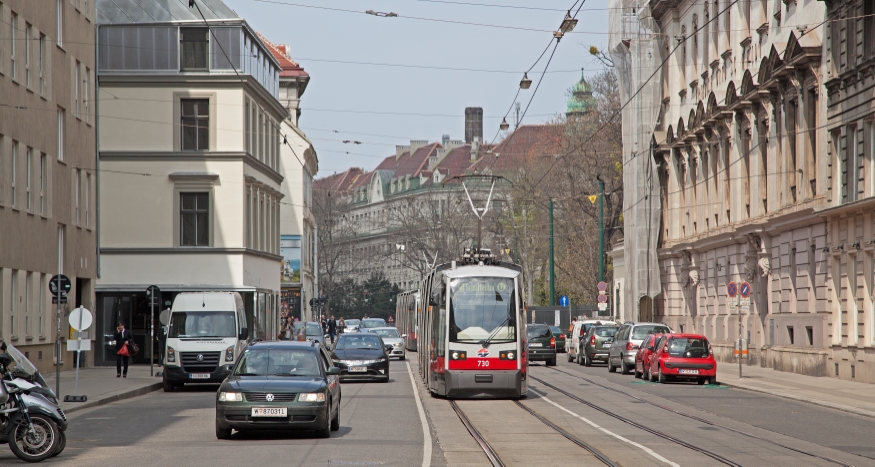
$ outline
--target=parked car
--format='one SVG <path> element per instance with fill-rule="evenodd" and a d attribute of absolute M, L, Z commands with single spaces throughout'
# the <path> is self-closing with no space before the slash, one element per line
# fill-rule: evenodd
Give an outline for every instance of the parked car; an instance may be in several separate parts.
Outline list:
<path fill-rule="evenodd" d="M 283 341 L 279 342 L 261 342 L 250 345 L 242 352 L 229 376 L 222 383 L 216 394 L 216 409 L 215 430 L 217 439 L 230 439 L 232 431 L 305 429 L 316 430 L 318 437 L 329 438 L 330 432 L 339 430 L 339 415 L 341 395 L 340 385 L 336 383 L 341 370 L 330 365 L 325 348 L 308 342 Z"/>
<path fill-rule="evenodd" d="M 380 318 L 368 318 L 361 320 L 361 321 L 358 327 L 358 332 L 369 332 L 373 328 L 387 327 L 386 321 Z"/>
<path fill-rule="evenodd" d="M 341 380 L 368 380 L 375 379 L 385 382 L 389 382 L 389 357 L 385 349 L 385 345 L 380 337 L 374 333 L 343 333 L 339 337 L 331 355 L 331 359 L 334 365 L 341 369 Z"/>
<path fill-rule="evenodd" d="M 556 348 L 558 353 L 565 353 L 565 346 L 566 336 L 565 332 L 560 327 L 556 326 L 550 326 L 551 331 L 553 335 L 556 340 Z"/>
<path fill-rule="evenodd" d="M 619 366 L 622 374 L 629 374 L 635 365 L 635 359 L 639 346 L 646 336 L 653 333 L 669 333 L 672 331 L 666 325 L 659 323 L 627 323 L 622 325 L 614 339 L 610 351 L 608 362 L 608 372 L 615 372 Z"/>
<path fill-rule="evenodd" d="M 580 343 L 577 361 L 579 365 L 591 366 L 593 361 L 598 361 L 607 362 L 612 342 L 619 329 L 619 326 L 601 326 L 595 325 L 590 327 L 587 333 Z"/>
<path fill-rule="evenodd" d="M 532 324 L 527 326 L 527 357 L 529 361 L 545 361 L 547 366 L 556 366 L 556 340 L 549 326 L 541 324 Z"/>
<path fill-rule="evenodd" d="M 578 357 L 578 351 L 580 348 L 580 342 L 585 336 L 590 327 L 596 325 L 611 325 L 620 326 L 616 322 L 608 320 L 582 320 L 576 322 L 570 336 L 567 336 L 565 347 L 566 352 L 569 354 L 569 361 L 575 361 Z"/>
<path fill-rule="evenodd" d="M 665 334 L 655 333 L 647 336 L 642 342 L 636 354 L 635 363 L 635 378 L 642 378 L 646 380 L 650 380 L 650 372 L 649 370 L 651 358 L 656 346 L 657 340 Z"/>
<path fill-rule="evenodd" d="M 386 351 L 390 358 L 394 357 L 398 358 L 402 361 L 406 359 L 406 353 L 404 345 L 404 340 L 407 336 L 406 334 L 400 335 L 397 328 L 393 327 L 386 327 L 382 328 L 371 328 L 369 331 L 378 335 L 383 341 L 386 347 Z"/>
<path fill-rule="evenodd" d="M 694 380 L 700 385 L 707 383 L 716 384 L 716 378 L 717 364 L 712 352 L 710 344 L 705 336 L 696 334 L 667 334 L 659 339 L 651 360 L 650 371 L 650 380 L 665 383 L 670 380 Z"/>

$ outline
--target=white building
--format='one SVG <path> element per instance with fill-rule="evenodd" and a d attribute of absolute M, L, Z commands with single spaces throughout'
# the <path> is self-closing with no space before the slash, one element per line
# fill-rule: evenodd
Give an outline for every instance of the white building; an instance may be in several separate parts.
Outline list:
<path fill-rule="evenodd" d="M 279 226 L 281 190 L 279 123 L 288 115 L 279 100 L 279 64 L 251 27 L 220 0 L 196 0 L 207 21 L 183 1 L 125 3 L 109 0 L 98 0 L 98 137 L 101 184 L 99 190 L 99 279 L 97 285 L 97 363 L 114 363 L 116 355 L 106 343 L 117 321 L 124 321 L 138 339 L 148 340 L 149 310 L 144 290 L 154 284 L 162 290 L 162 308 L 170 305 L 175 292 L 217 290 L 241 292 L 245 300 L 249 330 L 256 339 L 275 336 L 280 288 Z M 149 347 L 145 348 L 141 358 L 149 359 Z"/>
<path fill-rule="evenodd" d="M 271 43 L 262 37 L 262 41 L 266 44 L 280 64 L 279 85 L 279 99 L 289 114 L 281 123 L 280 132 L 287 142 L 280 147 L 279 171 L 284 177 L 281 189 L 284 196 L 280 210 L 280 249 L 283 260 L 281 280 L 281 313 L 287 312 L 301 319 L 313 316 L 309 301 L 316 296 L 315 254 L 316 250 L 316 221 L 312 211 L 312 199 L 313 179 L 318 170 L 318 157 L 312 144 L 298 126 L 301 111 L 298 105 L 310 79 L 303 68 L 290 57 L 288 46 Z"/>

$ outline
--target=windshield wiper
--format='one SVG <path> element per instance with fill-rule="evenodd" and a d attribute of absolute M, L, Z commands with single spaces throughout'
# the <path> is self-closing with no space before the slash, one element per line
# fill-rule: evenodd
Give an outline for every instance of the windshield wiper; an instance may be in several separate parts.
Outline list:
<path fill-rule="evenodd" d="M 508 317 L 497 326 L 493 330 L 487 338 L 486 340 L 480 341 L 480 345 L 484 348 L 488 348 L 489 345 L 502 327 L 512 319 L 509 315 Z"/>
<path fill-rule="evenodd" d="M 262 374 L 250 373 L 238 373 L 234 375 L 237 376 L 263 376 Z"/>

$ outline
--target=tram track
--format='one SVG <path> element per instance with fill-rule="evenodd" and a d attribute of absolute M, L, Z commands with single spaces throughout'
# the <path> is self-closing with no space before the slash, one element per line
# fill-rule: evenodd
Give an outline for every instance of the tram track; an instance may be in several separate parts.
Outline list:
<path fill-rule="evenodd" d="M 728 431 L 798 453 L 823 460 L 831 463 L 845 467 L 854 467 L 854 465 L 845 463 L 838 460 L 788 446 L 778 442 L 760 437 L 744 431 L 726 426 L 694 415 L 679 411 L 638 396 L 623 390 L 615 388 L 605 385 L 586 377 L 566 371 L 560 369 L 548 367 L 548 369 L 582 380 L 592 385 L 618 393 L 634 399 L 638 401 L 652 406 L 701 423 Z M 533 377 L 532 378 L 549 386 L 549 384 L 537 378 Z M 565 392 L 560 389 L 553 387 L 560 392 Z"/>
<path fill-rule="evenodd" d="M 515 404 L 548 427 L 573 443 L 587 451 L 607 466 L 612 467 L 618 467 L 620 466 L 596 448 L 564 430 L 536 411 L 514 399 Z M 502 467 L 505 465 L 501 460 L 498 454 L 480 433 L 473 424 L 458 404 L 453 400 L 449 400 L 450 404 L 453 409 L 471 435 L 480 446 L 494 467 Z"/>

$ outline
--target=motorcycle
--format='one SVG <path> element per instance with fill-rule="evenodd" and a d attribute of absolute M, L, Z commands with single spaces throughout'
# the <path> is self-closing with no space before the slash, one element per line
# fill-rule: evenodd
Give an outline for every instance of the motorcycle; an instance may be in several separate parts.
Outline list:
<path fill-rule="evenodd" d="M 56 396 L 37 369 L 24 355 L 13 346 L 0 341 L 0 443 L 8 443 L 13 453 L 19 458 L 27 462 L 38 462 L 61 453 L 65 449 L 67 421 Z"/>

